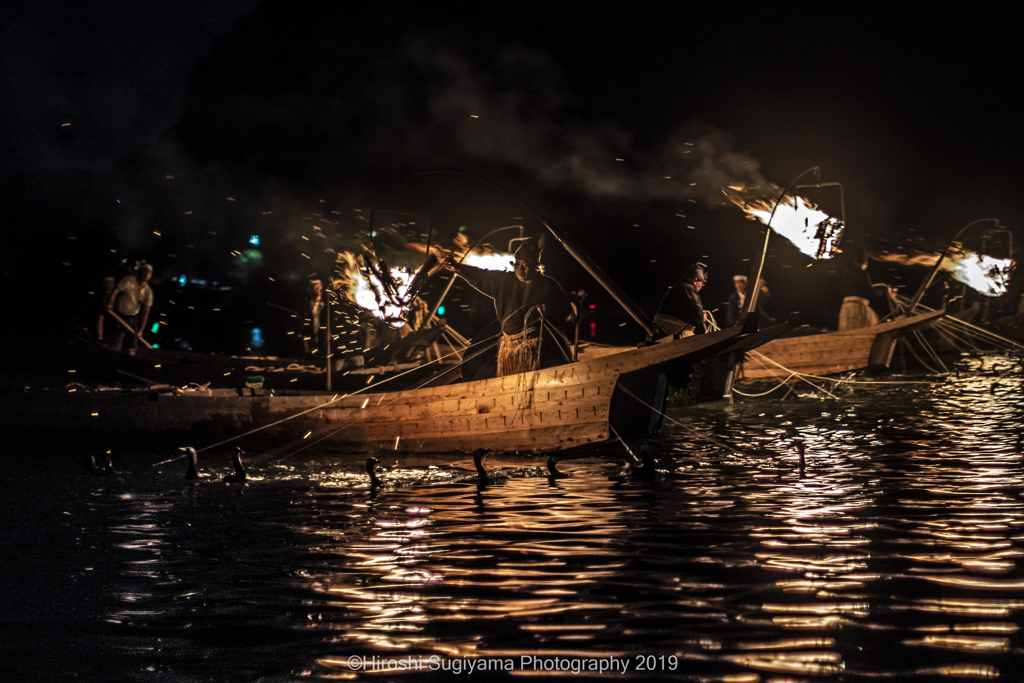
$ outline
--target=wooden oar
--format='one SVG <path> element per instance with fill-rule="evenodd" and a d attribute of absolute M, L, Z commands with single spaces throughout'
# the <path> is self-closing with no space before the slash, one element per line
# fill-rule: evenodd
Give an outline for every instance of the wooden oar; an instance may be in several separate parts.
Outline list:
<path fill-rule="evenodd" d="M 149 349 L 155 348 L 150 344 L 125 321 L 111 309 L 108 309 L 108 313 L 116 320 L 133 334 L 133 336 L 137 336 L 140 341 Z"/>

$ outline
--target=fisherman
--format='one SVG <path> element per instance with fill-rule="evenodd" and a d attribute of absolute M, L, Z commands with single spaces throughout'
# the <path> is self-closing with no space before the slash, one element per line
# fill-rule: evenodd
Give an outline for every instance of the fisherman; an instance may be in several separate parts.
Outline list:
<path fill-rule="evenodd" d="M 568 342 L 559 327 L 571 316 L 570 302 L 560 284 L 555 279 L 539 273 L 539 263 L 544 244 L 544 236 L 524 239 L 516 251 L 513 273 L 485 270 L 457 262 L 450 255 L 442 264 L 464 278 L 471 286 L 493 300 L 500 328 L 497 368 L 497 376 L 524 373 L 569 362 Z M 477 379 L 483 378 L 483 374 L 476 374 Z"/>
<path fill-rule="evenodd" d="M 105 337 L 110 338 L 119 324 L 111 315 L 107 304 L 116 288 L 116 279 L 112 276 L 108 276 L 104 278 L 102 285 L 103 289 L 96 296 L 95 300 L 96 310 L 96 337 L 98 341 L 103 341 Z"/>
<path fill-rule="evenodd" d="M 146 262 L 136 266 L 135 273 L 122 278 L 111 293 L 107 303 L 107 309 L 115 313 L 125 324 L 118 321 L 111 337 L 110 348 L 117 351 L 123 351 L 127 340 L 127 352 L 131 355 L 135 355 L 138 342 L 142 337 L 153 302 L 153 291 L 149 284 L 153 271 L 152 266 Z"/>
<path fill-rule="evenodd" d="M 704 323 L 709 317 L 708 311 L 704 310 L 699 292 L 707 282 L 707 266 L 699 262 L 690 266 L 685 272 L 683 278 L 665 292 L 653 321 L 663 330 L 679 338 L 704 333 Z"/>
<path fill-rule="evenodd" d="M 304 330 L 302 335 L 304 355 L 308 357 L 318 353 L 321 343 L 321 321 L 324 309 L 323 290 L 323 282 L 319 279 L 313 279 L 309 282 L 308 297 L 305 310 Z"/>
<path fill-rule="evenodd" d="M 891 286 L 884 284 L 873 284 L 867 271 L 868 265 L 868 255 L 862 248 L 851 253 L 851 262 L 841 274 L 840 290 L 843 300 L 839 316 L 839 331 L 853 330 L 878 324 L 878 314 L 871 308 L 871 301 L 884 298 L 895 300 L 895 291 Z"/>
<path fill-rule="evenodd" d="M 726 326 L 732 326 L 738 322 L 743 312 L 746 299 L 748 277 L 741 275 L 734 275 L 733 280 L 735 291 L 729 296 L 726 309 Z M 770 296 L 765 278 L 758 278 L 757 312 L 758 322 L 761 328 L 774 324 L 778 321 L 767 312 L 764 303 Z"/>
<path fill-rule="evenodd" d="M 733 275 L 733 282 L 735 291 L 729 295 L 726 310 L 726 325 L 731 326 L 737 323 L 743 311 L 746 298 L 747 283 L 748 279 L 746 275 Z"/>

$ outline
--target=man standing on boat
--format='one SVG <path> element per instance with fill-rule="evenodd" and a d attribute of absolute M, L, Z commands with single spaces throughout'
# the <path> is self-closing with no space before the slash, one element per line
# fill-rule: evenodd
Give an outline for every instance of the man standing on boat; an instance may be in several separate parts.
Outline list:
<path fill-rule="evenodd" d="M 707 281 L 707 266 L 699 262 L 689 267 L 681 280 L 666 290 L 653 321 L 663 330 L 678 337 L 685 337 L 704 333 L 704 323 L 709 313 L 703 309 L 701 297 L 699 293 Z"/>
<path fill-rule="evenodd" d="M 539 273 L 539 264 L 544 240 L 543 236 L 525 239 L 515 253 L 514 269 L 512 273 L 482 269 L 456 262 L 450 255 L 442 264 L 465 279 L 472 287 L 493 300 L 500 327 L 497 367 L 497 376 L 524 373 L 569 362 L 568 343 L 560 327 L 571 315 L 570 303 L 560 284 L 554 279 Z"/>
<path fill-rule="evenodd" d="M 303 340 L 304 355 L 308 357 L 318 355 L 322 344 L 322 320 L 325 308 L 324 303 L 323 284 L 320 279 L 311 279 L 309 285 L 308 297 L 305 309 L 305 315 L 302 342 Z"/>
<path fill-rule="evenodd" d="M 131 355 L 135 355 L 138 342 L 142 337 L 153 302 L 153 291 L 148 283 L 152 276 L 153 268 L 149 263 L 143 263 L 136 268 L 135 274 L 123 277 L 112 292 L 106 307 L 115 312 L 131 329 L 118 322 L 113 332 L 110 347 L 117 351 L 125 350 L 127 338 L 127 352 Z"/>
<path fill-rule="evenodd" d="M 867 271 L 868 265 L 868 257 L 865 251 L 858 249 L 852 253 L 852 263 L 843 271 L 840 286 L 840 291 L 844 298 L 840 312 L 838 330 L 843 331 L 857 329 L 878 324 L 879 319 L 877 314 L 871 307 L 871 300 L 886 297 L 894 300 L 895 294 L 893 288 L 885 284 L 873 284 Z"/>

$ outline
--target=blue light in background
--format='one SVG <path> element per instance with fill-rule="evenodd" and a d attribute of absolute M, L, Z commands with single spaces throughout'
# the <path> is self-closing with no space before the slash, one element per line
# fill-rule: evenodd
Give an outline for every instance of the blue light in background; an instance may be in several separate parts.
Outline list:
<path fill-rule="evenodd" d="M 185 275 L 181 275 L 178 279 L 178 284 L 181 286 L 185 286 L 187 282 L 187 279 Z"/>
<path fill-rule="evenodd" d="M 263 346 L 264 342 L 263 334 L 261 328 L 253 328 L 251 331 L 250 348 L 259 348 Z"/>
<path fill-rule="evenodd" d="M 260 240 L 258 235 L 252 235 L 249 239 L 249 243 L 253 245 L 257 246 L 260 244 Z"/>

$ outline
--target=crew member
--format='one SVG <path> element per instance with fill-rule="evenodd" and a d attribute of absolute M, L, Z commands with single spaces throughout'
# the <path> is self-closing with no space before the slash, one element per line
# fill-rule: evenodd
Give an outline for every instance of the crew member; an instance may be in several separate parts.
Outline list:
<path fill-rule="evenodd" d="M 146 262 L 136 267 L 135 274 L 124 276 L 111 293 L 106 308 L 115 312 L 128 327 L 118 322 L 111 336 L 111 348 L 117 351 L 127 350 L 130 355 L 135 355 L 138 342 L 142 337 L 153 302 L 153 292 L 149 284 L 153 271 L 152 266 Z"/>
<path fill-rule="evenodd" d="M 689 266 L 681 280 L 666 290 L 653 321 L 663 330 L 678 337 L 684 337 L 704 333 L 704 323 L 709 313 L 703 309 L 701 297 L 699 293 L 707 281 L 707 266 L 699 262 Z"/>
<path fill-rule="evenodd" d="M 570 302 L 557 280 L 539 273 L 539 264 L 544 242 L 544 237 L 525 239 L 516 251 L 513 272 L 490 271 L 459 263 L 450 256 L 444 261 L 444 266 L 461 276 L 474 288 L 493 300 L 500 328 L 497 368 L 497 376 L 522 373 L 566 363 L 570 357 L 567 340 L 559 328 L 571 315 Z"/>
<path fill-rule="evenodd" d="M 726 311 L 726 325 L 731 326 L 737 323 L 744 309 L 748 278 L 744 275 L 733 275 L 733 282 L 735 291 L 729 295 Z"/>
<path fill-rule="evenodd" d="M 305 310 L 304 333 L 302 337 L 305 357 L 318 354 L 322 341 L 321 337 L 322 319 L 325 308 L 324 304 L 322 280 L 314 279 L 309 282 L 308 296 Z"/>
<path fill-rule="evenodd" d="M 893 288 L 885 284 L 873 284 L 867 271 L 868 263 L 868 256 L 862 249 L 853 253 L 852 263 L 844 270 L 841 277 L 840 292 L 844 296 L 839 317 L 839 331 L 851 330 L 876 325 L 879 319 L 877 314 L 871 307 L 871 301 L 885 298 L 894 299 L 896 294 Z"/>
<path fill-rule="evenodd" d="M 103 290 L 97 294 L 94 300 L 96 307 L 96 338 L 100 341 L 111 338 L 116 328 L 119 324 L 111 315 L 107 304 L 111 299 L 116 288 L 116 279 L 112 276 L 106 276 L 103 281 Z"/>

